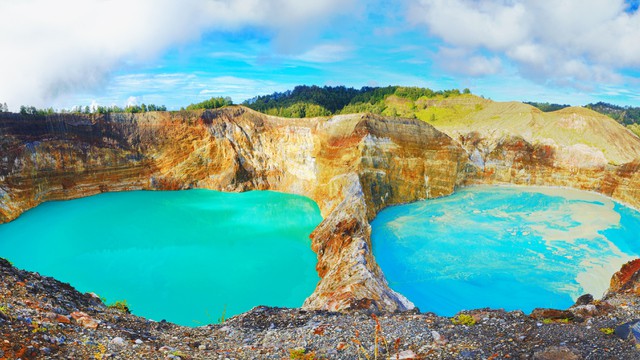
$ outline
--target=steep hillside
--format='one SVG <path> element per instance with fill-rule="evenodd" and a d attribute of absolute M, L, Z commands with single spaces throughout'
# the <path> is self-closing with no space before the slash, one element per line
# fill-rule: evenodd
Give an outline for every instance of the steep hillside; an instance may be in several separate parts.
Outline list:
<path fill-rule="evenodd" d="M 618 165 L 626 163 L 640 157 L 640 139 L 613 119 L 588 109 L 579 107 L 569 107 L 553 112 L 544 112 L 532 106 L 518 102 L 495 102 L 469 95 L 438 101 L 424 101 L 424 108 L 416 111 L 416 117 L 425 121 L 458 140 L 476 131 L 482 138 L 495 141 L 511 136 L 519 137 L 532 144 L 548 145 L 563 156 L 558 159 L 558 165 L 581 167 L 603 167 L 609 164 Z"/>

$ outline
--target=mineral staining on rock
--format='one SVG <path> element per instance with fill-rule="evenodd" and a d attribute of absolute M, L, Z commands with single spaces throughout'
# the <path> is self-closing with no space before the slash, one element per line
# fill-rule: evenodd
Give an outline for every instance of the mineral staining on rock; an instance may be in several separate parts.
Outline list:
<path fill-rule="evenodd" d="M 318 256 L 317 271 L 321 278 L 316 290 L 305 302 L 305 308 L 320 309 L 374 308 L 391 311 L 411 308 L 412 304 L 389 288 L 371 252 L 369 221 L 383 208 L 389 205 L 448 195 L 458 186 L 469 184 L 511 183 L 529 185 L 558 185 L 596 191 L 638 207 L 640 202 L 640 159 L 633 160 L 640 148 L 640 139 L 627 132 L 628 136 L 619 131 L 620 125 L 589 121 L 579 129 L 581 113 L 572 121 L 571 109 L 560 115 L 573 139 L 565 143 L 558 137 L 552 145 L 537 137 L 528 137 L 526 129 L 553 128 L 547 120 L 525 122 L 521 131 L 495 132 L 500 126 L 490 118 L 475 128 L 460 123 L 436 124 L 450 136 L 419 120 L 395 119 L 359 114 L 310 119 L 284 119 L 263 115 L 242 107 L 229 107 L 214 111 L 76 116 L 23 117 L 3 113 L 0 125 L 0 222 L 10 221 L 26 210 L 48 200 L 68 199 L 110 191 L 146 189 L 158 190 L 200 188 L 228 191 L 267 189 L 306 195 L 317 202 L 325 219 L 312 234 L 312 247 Z M 600 139 L 601 129 L 618 135 L 606 139 L 609 149 L 600 149 L 608 164 L 602 164 L 600 153 L 585 153 L 590 160 L 584 164 L 562 157 L 568 145 L 583 154 L 580 144 L 593 147 L 589 139 Z M 566 133 L 549 131 L 550 135 Z"/>
<path fill-rule="evenodd" d="M 312 234 L 312 246 L 318 255 L 317 269 L 322 280 L 304 305 L 308 308 L 342 309 L 352 307 L 371 307 L 390 310 L 412 308 L 405 298 L 390 290 L 371 253 L 369 220 L 383 207 L 391 204 L 450 194 L 462 179 L 461 170 L 466 163 L 463 151 L 450 138 L 418 120 L 391 120 L 368 115 L 354 115 L 312 119 L 281 119 L 263 115 L 241 107 L 230 107 L 215 111 L 170 113 L 116 114 L 109 116 L 77 116 L 25 117 L 4 114 L 0 122 L 2 158 L 0 164 L 2 196 L 0 203 L 0 221 L 9 221 L 28 209 L 48 200 L 69 199 L 109 191 L 148 189 L 158 190 L 200 188 L 228 191 L 268 189 L 305 195 L 317 201 L 325 220 Z"/>

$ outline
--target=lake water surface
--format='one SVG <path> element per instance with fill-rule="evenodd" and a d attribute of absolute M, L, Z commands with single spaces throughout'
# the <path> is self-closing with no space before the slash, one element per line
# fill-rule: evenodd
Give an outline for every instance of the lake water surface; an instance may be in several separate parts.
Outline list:
<path fill-rule="evenodd" d="M 558 188 L 483 187 L 463 189 L 448 197 L 391 207 L 380 212 L 372 224 L 372 237 L 374 254 L 392 288 L 406 296 L 423 311 L 432 311 L 442 315 L 452 315 L 463 309 L 487 307 L 510 310 L 521 309 L 528 312 L 537 307 L 565 308 L 571 306 L 576 298 L 585 293 L 590 293 L 598 298 L 607 290 L 611 276 L 626 262 L 640 255 L 640 213 L 598 194 Z"/>
<path fill-rule="evenodd" d="M 11 223 L 0 225 L 0 256 L 9 259 L 18 267 L 68 282 L 82 292 L 94 292 L 106 298 L 108 303 L 125 299 L 134 314 L 159 321 L 163 319 L 185 325 L 196 326 L 216 322 L 225 313 L 226 317 L 246 311 L 257 305 L 299 307 L 313 291 L 319 279 L 315 270 L 316 256 L 311 249 L 309 235 L 322 219 L 317 204 L 305 197 L 266 191 L 259 191 L 237 194 L 203 190 L 170 192 L 141 191 L 103 194 L 81 199 L 43 204 L 27 212 Z"/>

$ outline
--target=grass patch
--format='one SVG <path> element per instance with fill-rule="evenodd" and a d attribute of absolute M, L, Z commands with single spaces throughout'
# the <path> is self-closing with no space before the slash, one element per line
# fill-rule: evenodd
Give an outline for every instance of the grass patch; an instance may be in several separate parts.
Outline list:
<path fill-rule="evenodd" d="M 128 304 L 126 300 L 119 300 L 115 302 L 115 303 L 107 305 L 108 308 L 115 309 L 124 313 L 130 314 L 131 312 Z"/>
<path fill-rule="evenodd" d="M 609 335 L 610 335 L 614 333 L 614 329 L 609 327 L 604 327 L 606 328 L 601 328 L 598 330 L 604 334 Z"/>
<path fill-rule="evenodd" d="M 471 326 L 476 324 L 476 320 L 470 315 L 466 314 L 459 314 L 452 318 L 451 321 L 454 325 L 464 325 Z"/>
<path fill-rule="evenodd" d="M 290 350 L 290 359 L 295 360 L 315 360 L 317 359 L 314 352 L 309 352 L 308 354 L 304 348 L 297 348 L 299 349 L 294 349 Z"/>

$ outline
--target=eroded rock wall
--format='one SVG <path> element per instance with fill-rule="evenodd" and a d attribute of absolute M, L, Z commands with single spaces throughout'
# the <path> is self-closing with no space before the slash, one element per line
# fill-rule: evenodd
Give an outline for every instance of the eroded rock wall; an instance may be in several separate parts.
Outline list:
<path fill-rule="evenodd" d="M 372 308 L 382 310 L 409 309 L 413 304 L 389 288 L 371 252 L 369 221 L 385 206 L 450 194 L 463 179 L 462 169 L 467 165 L 465 151 L 446 135 L 418 120 L 391 120 L 369 115 L 352 115 L 313 119 L 284 119 L 266 116 L 242 107 L 231 107 L 214 111 L 83 116 L 66 115 L 42 117 L 0 114 L 0 222 L 6 222 L 44 201 L 82 197 L 108 191 L 204 188 L 227 191 L 266 189 L 307 195 L 320 205 L 324 220 L 312 235 L 312 246 L 318 255 L 317 269 L 322 279 L 305 304 L 307 308 L 321 309 Z"/>
<path fill-rule="evenodd" d="M 561 141 L 540 141 L 511 133 L 483 129 L 447 128 L 452 138 L 421 121 L 359 114 L 310 119 L 285 119 L 267 116 L 242 107 L 229 107 L 214 111 L 131 114 L 96 116 L 61 115 L 44 117 L 0 114 L 0 223 L 12 220 L 23 212 L 45 201 L 76 198 L 108 191 L 137 190 L 170 190 L 203 188 L 226 191 L 273 190 L 306 195 L 318 203 L 324 219 L 311 235 L 312 247 L 318 256 L 317 270 L 321 279 L 315 291 L 305 302 L 304 308 L 333 310 L 364 308 L 390 311 L 408 309 L 414 306 L 405 298 L 390 289 L 372 254 L 370 221 L 386 206 L 452 194 L 457 186 L 477 184 L 506 184 L 564 186 L 599 192 L 640 208 L 640 159 L 616 165 L 626 152 L 608 151 L 616 156 L 610 159 L 585 144 L 558 145 Z M 618 128 L 611 131 L 623 137 L 625 148 L 640 142 L 637 138 L 628 138 Z M 599 128 L 579 131 L 604 131 Z"/>

